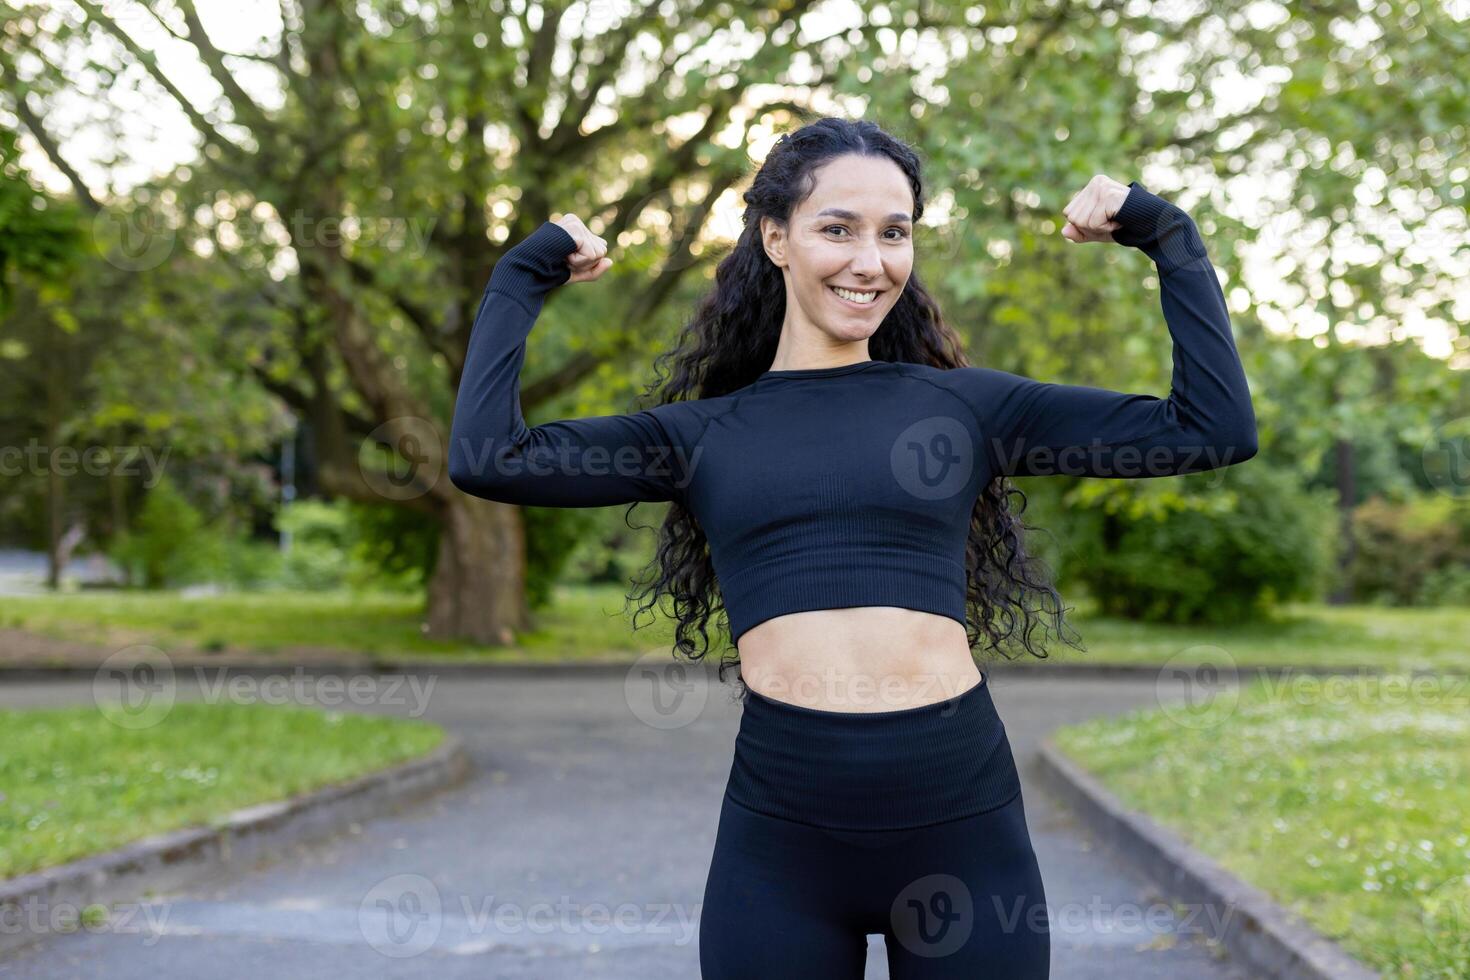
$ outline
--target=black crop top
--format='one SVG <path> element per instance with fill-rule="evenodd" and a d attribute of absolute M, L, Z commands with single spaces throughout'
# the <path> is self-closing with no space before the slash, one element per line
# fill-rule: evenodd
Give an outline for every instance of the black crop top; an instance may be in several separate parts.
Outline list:
<path fill-rule="evenodd" d="M 1168 398 L 1046 382 L 987 367 L 938 368 L 922 364 L 871 360 L 833 367 L 766 371 L 745 387 L 719 397 L 673 402 L 633 413 L 562 420 L 527 427 L 519 406 L 519 379 L 527 337 L 550 290 L 571 278 L 565 257 L 576 248 L 572 235 L 548 220 L 497 262 L 476 315 L 452 425 L 447 471 L 454 486 L 471 495 L 516 504 L 586 508 L 641 501 L 678 501 L 695 516 L 706 535 L 734 641 L 753 626 L 784 613 L 855 606 L 897 606 L 965 620 L 966 543 L 974 500 L 996 475 L 1069 474 L 1129 479 L 1189 473 L 1242 462 L 1256 454 L 1256 420 L 1220 286 L 1192 218 L 1134 181 L 1118 214 L 1114 239 L 1146 252 L 1158 268 L 1163 312 L 1173 343 L 1173 375 Z"/>

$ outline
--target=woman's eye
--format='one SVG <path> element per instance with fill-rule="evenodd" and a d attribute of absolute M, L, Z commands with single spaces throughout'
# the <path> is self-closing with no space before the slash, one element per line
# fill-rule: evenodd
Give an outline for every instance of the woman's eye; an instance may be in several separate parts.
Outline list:
<path fill-rule="evenodd" d="M 897 237 L 889 236 L 890 240 L 895 241 L 908 237 L 908 232 L 902 228 L 895 226 L 887 230 L 890 232 L 898 232 Z M 835 225 L 825 227 L 824 231 L 830 233 L 838 231 L 848 231 L 844 226 Z"/>

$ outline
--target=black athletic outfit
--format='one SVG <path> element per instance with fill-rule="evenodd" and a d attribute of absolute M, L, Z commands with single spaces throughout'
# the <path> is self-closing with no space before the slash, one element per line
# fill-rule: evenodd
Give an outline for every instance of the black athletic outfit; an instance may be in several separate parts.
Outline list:
<path fill-rule="evenodd" d="M 1001 370 L 869 360 L 830 368 L 767 371 L 726 396 L 669 403 L 634 413 L 525 424 L 519 405 L 519 379 L 527 337 L 551 289 L 567 281 L 574 238 L 549 220 L 501 258 L 490 277 L 473 330 L 453 422 L 447 468 L 455 486 L 477 496 L 518 504 L 582 507 L 675 500 L 695 515 L 706 535 L 734 640 L 765 619 L 802 610 L 895 605 L 965 621 L 965 549 L 974 500 L 997 475 L 1075 474 L 1129 479 L 1189 473 L 1241 462 L 1256 453 L 1256 422 L 1221 288 L 1194 223 L 1185 212 L 1132 182 L 1112 237 L 1147 253 L 1156 265 L 1175 363 L 1169 397 L 1043 382 Z M 701 918 L 701 962 L 705 979 L 861 976 L 865 933 L 885 932 L 894 978 L 1045 977 L 1048 957 L 1046 914 L 1009 746 L 985 682 L 942 702 L 890 712 L 820 711 L 750 693 L 743 714 Z"/>

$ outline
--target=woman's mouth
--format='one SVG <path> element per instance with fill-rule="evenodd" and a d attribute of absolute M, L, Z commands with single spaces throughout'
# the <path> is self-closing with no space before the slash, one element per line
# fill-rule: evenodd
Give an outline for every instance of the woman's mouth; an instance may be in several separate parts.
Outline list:
<path fill-rule="evenodd" d="M 840 287 L 828 286 L 829 290 L 833 292 L 842 302 L 854 308 L 861 308 L 872 307 L 882 290 L 853 290 Z"/>

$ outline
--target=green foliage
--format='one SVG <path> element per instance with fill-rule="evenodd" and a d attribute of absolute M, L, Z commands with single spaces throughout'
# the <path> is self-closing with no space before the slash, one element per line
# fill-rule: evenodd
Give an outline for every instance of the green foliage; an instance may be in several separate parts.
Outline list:
<path fill-rule="evenodd" d="M 1470 564 L 1461 564 L 1433 570 L 1426 576 L 1418 597 L 1417 605 L 1440 606 L 1455 606 L 1470 607 Z"/>
<path fill-rule="evenodd" d="M 394 588 L 412 588 L 427 583 L 437 563 L 440 526 L 434 517 L 422 511 L 388 504 L 345 501 L 343 505 L 348 515 L 351 529 L 354 566 L 365 572 L 365 577 L 351 579 L 356 583 Z"/>
<path fill-rule="evenodd" d="M 313 500 L 300 500 L 281 508 L 276 520 L 277 529 L 284 535 L 290 535 L 289 546 L 283 553 L 282 567 L 279 585 L 311 592 L 339 587 L 347 577 L 352 539 L 348 512 L 339 505 Z"/>
<path fill-rule="evenodd" d="M 0 126 L 0 312 L 6 312 L 12 300 L 11 277 L 20 274 L 42 284 L 43 291 L 57 293 L 87 251 L 81 212 L 75 203 L 55 198 L 39 190 L 21 166 L 17 133 Z"/>
<path fill-rule="evenodd" d="M 1377 496 L 1354 508 L 1352 523 L 1355 551 L 1347 571 L 1353 600 L 1391 605 L 1424 605 L 1470 603 L 1470 500 L 1443 494 L 1425 494 L 1398 504 Z"/>
<path fill-rule="evenodd" d="M 1072 507 L 1066 519 L 1064 576 L 1085 586 L 1104 613 L 1150 622 L 1227 624 L 1259 617 L 1281 601 L 1311 597 L 1327 585 L 1335 554 L 1335 514 L 1330 492 L 1305 489 L 1291 470 L 1246 464 L 1170 479 L 1082 481 L 1068 496 Z"/>
<path fill-rule="evenodd" d="M 528 606 L 533 609 L 546 607 L 553 599 L 553 591 L 578 544 L 587 538 L 598 524 L 600 515 L 593 508 L 560 508 L 526 507 L 522 509 L 526 532 L 526 593 Z M 624 508 L 619 507 L 616 512 L 622 513 Z"/>
<path fill-rule="evenodd" d="M 281 569 L 275 584 L 291 589 L 317 591 L 344 588 L 387 588 L 408 589 L 420 587 L 431 568 L 438 527 L 430 519 L 414 520 L 418 513 L 389 505 L 372 505 L 344 501 L 300 500 L 283 507 L 275 520 L 278 530 L 290 536 L 289 548 L 282 554 Z"/>
<path fill-rule="evenodd" d="M 1161 393 L 1168 382 L 1168 343 L 1148 262 L 1132 250 L 1074 246 L 1059 237 L 1061 209 L 1095 172 L 1143 182 L 1190 212 L 1204 231 L 1238 325 L 1267 446 L 1280 442 L 1282 460 L 1308 471 L 1329 460 L 1334 438 L 1358 444 L 1365 493 L 1408 481 L 1390 442 L 1414 444 L 1436 386 L 1411 370 L 1385 371 L 1341 339 L 1395 333 L 1423 312 L 1454 329 L 1451 249 L 1430 247 L 1463 211 L 1464 28 L 1449 5 L 1386 1 L 1350 11 L 1359 29 L 1344 30 L 1340 5 L 1216 3 L 1197 11 L 1170 4 L 996 5 L 865 3 L 850 31 L 801 30 L 802 4 L 667 2 L 639 24 L 646 56 L 674 64 L 649 87 L 605 85 L 603 100 L 568 98 L 558 78 L 615 80 L 631 63 L 623 31 L 538 35 L 488 30 L 479 5 L 434 5 L 434 17 L 385 17 L 374 3 L 336 7 L 330 24 L 292 18 L 256 52 L 284 73 L 282 100 L 256 104 L 226 79 L 245 65 L 219 65 L 224 117 L 255 134 L 247 141 L 196 114 L 198 157 L 113 201 L 121 223 L 166 245 L 167 262 L 105 281 L 86 271 L 74 289 L 117 335 L 66 416 L 191 454 L 256 452 L 280 423 L 261 385 L 311 410 L 323 447 L 344 416 L 376 423 L 404 391 L 423 400 L 413 411 L 447 420 L 468 317 L 498 253 L 556 210 L 591 215 L 597 231 L 616 230 L 618 263 L 606 283 L 559 293 L 531 338 L 526 373 L 552 379 L 571 355 L 593 353 L 606 367 L 577 388 L 602 411 L 623 409 L 604 390 L 663 345 L 656 332 L 684 318 L 667 308 L 707 289 L 710 260 L 739 229 L 714 226 L 713 201 L 745 178 L 773 132 L 793 129 L 810 94 L 801 87 L 746 112 L 762 82 L 801 78 L 914 143 L 925 162 L 931 209 L 915 242 L 924 276 L 966 338 L 970 360 L 1051 380 Z M 75 95 L 116 125 L 129 109 L 104 96 L 140 52 L 90 40 L 120 31 L 115 21 L 89 5 L 78 18 L 47 17 L 47 4 L 21 0 L 1 37 L 10 99 Z M 530 586 L 537 602 L 588 514 L 532 515 Z M 1261 366 L 1292 319 L 1320 334 L 1293 346 L 1276 377 Z M 355 329 L 333 328 L 343 292 L 326 289 L 324 269 L 349 270 Z M 424 567 L 434 561 L 419 537 L 398 559 L 376 555 L 377 567 Z M 686 40 L 727 35 L 753 39 L 745 58 Z M 1276 264 L 1249 281 L 1237 246 L 1256 248 Z M 1265 148 L 1285 187 L 1254 195 Z M 1240 98 L 1228 108 L 1209 97 L 1222 79 Z M 708 119 L 706 130 L 686 137 L 669 120 Z M 527 124 L 557 115 L 553 134 Z M 45 403 L 28 390 L 17 405 Z"/>
<path fill-rule="evenodd" d="M 114 537 L 108 550 L 110 557 L 122 567 L 131 585 L 152 589 L 194 581 L 209 564 L 209 557 L 200 546 L 200 533 L 204 526 L 203 516 L 181 493 L 170 478 L 164 476 L 147 494 L 132 529 Z"/>
<path fill-rule="evenodd" d="M 205 569 L 199 577 L 226 587 L 246 589 L 267 588 L 280 580 L 282 573 L 282 556 L 275 542 L 262 539 L 251 538 L 226 530 L 224 522 L 218 522 L 201 532 L 199 545 Z"/>
<path fill-rule="evenodd" d="M 130 584 L 151 590 L 208 581 L 226 588 L 319 591 L 342 589 L 413 589 L 422 587 L 433 563 L 438 528 L 431 517 L 389 505 L 372 505 L 341 501 L 300 500 L 283 507 L 276 516 L 276 529 L 290 536 L 289 547 L 283 551 L 275 541 L 251 537 L 239 531 L 228 516 L 207 524 L 201 512 L 166 478 L 147 495 L 132 531 L 116 536 L 107 552 L 128 572 Z"/>
<path fill-rule="evenodd" d="M 653 558 L 657 531 L 664 518 L 666 506 L 643 504 L 629 515 L 626 507 L 603 508 L 594 512 L 595 520 L 576 540 L 566 562 L 560 581 L 568 583 L 605 584 L 626 590 Z"/>

